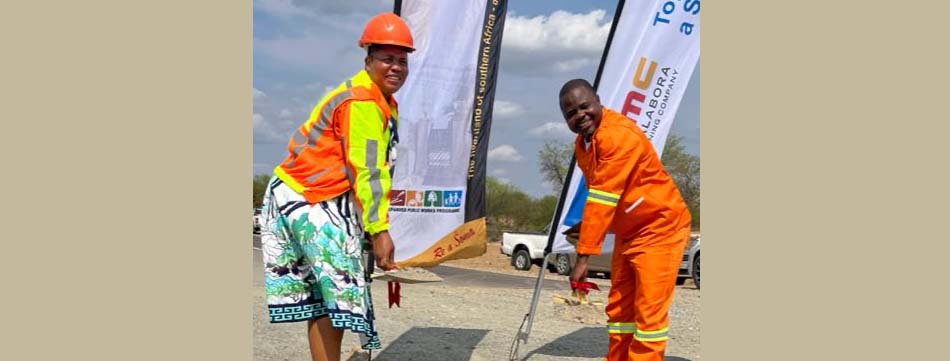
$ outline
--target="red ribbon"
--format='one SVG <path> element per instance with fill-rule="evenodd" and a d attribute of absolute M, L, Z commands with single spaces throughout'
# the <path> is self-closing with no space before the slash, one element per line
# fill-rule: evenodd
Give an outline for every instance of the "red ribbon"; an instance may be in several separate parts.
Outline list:
<path fill-rule="evenodd" d="M 576 290 L 584 294 L 588 294 L 591 289 L 596 290 L 600 290 L 596 283 L 588 282 L 589 281 L 581 282 L 572 281 L 570 282 L 572 290 Z"/>
<path fill-rule="evenodd" d="M 401 287 L 399 282 L 395 281 L 388 281 L 388 298 L 389 308 L 392 308 L 393 305 L 396 305 L 397 307 L 401 307 L 399 303 L 400 301 L 400 289 Z"/>

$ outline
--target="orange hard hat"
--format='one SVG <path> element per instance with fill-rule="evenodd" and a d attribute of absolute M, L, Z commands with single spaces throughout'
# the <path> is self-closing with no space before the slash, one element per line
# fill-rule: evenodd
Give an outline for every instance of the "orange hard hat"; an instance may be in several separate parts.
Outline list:
<path fill-rule="evenodd" d="M 390 45 L 395 45 L 407 48 L 411 51 L 414 51 L 413 39 L 408 25 L 397 15 L 393 13 L 382 13 L 369 20 L 359 41 L 359 45 L 362 49 L 371 44 Z"/>

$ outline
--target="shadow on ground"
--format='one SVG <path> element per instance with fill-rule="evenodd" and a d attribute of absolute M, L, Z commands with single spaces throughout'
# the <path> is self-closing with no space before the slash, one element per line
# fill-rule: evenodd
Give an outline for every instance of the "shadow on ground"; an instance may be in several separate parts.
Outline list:
<path fill-rule="evenodd" d="M 373 361 L 390 361 L 403 360 L 424 361 L 469 360 L 475 348 L 490 330 L 478 329 L 465 329 L 430 327 L 413 327 L 392 342 L 390 346 L 378 354 L 373 354 Z"/>
<path fill-rule="evenodd" d="M 603 357 L 607 354 L 609 343 L 607 331 L 605 327 L 586 327 L 552 341 L 530 352 L 521 359 L 529 361 L 534 354 L 562 357 L 575 357 L 592 358 Z"/>
<path fill-rule="evenodd" d="M 600 358 L 606 356 L 609 346 L 609 339 L 607 331 L 605 327 L 586 327 L 552 341 L 537 349 L 533 350 L 523 357 L 522 360 L 530 360 L 533 354 L 560 357 Z M 663 361 L 690 361 L 689 359 L 673 356 L 666 356 Z"/>

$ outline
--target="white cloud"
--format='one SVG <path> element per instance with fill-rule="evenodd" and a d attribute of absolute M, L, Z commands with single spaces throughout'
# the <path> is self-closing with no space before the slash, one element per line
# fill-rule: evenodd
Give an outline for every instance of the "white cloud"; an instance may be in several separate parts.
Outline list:
<path fill-rule="evenodd" d="M 517 103 L 509 101 L 501 100 L 495 100 L 494 102 L 493 115 L 501 117 L 513 117 L 518 116 L 524 113 L 524 107 Z"/>
<path fill-rule="evenodd" d="M 312 15 L 311 11 L 298 6 L 297 6 L 293 0 L 254 0 L 254 6 L 256 9 L 268 14 L 279 17 L 305 16 Z"/>
<path fill-rule="evenodd" d="M 384 11 L 392 11 L 393 7 L 391 1 L 385 0 L 332 1 L 296 0 L 254 0 L 255 9 L 271 15 L 284 18 L 288 18 L 297 16 L 312 17 L 323 15 L 375 14 Z M 370 17 L 366 16 L 366 22 Z M 358 24 L 361 26 L 365 24 Z"/>
<path fill-rule="evenodd" d="M 286 142 L 288 138 L 287 137 L 278 125 L 270 121 L 261 114 L 259 113 L 253 113 L 253 131 L 255 143 L 261 143 Z"/>
<path fill-rule="evenodd" d="M 488 153 L 488 159 L 491 160 L 505 161 L 516 162 L 522 160 L 523 156 L 511 145 L 502 145 L 492 149 Z"/>
<path fill-rule="evenodd" d="M 504 176 L 508 174 L 508 172 L 506 169 L 500 168 L 495 168 L 490 171 L 490 173 L 491 175 L 496 176 Z"/>
<path fill-rule="evenodd" d="M 577 14 L 559 10 L 547 15 L 541 15 L 530 18 L 516 15 L 506 18 L 503 42 L 502 70 L 522 75 L 549 75 L 553 73 L 570 73 L 598 64 L 605 45 L 611 23 L 605 10 L 597 9 L 585 14 Z"/>
<path fill-rule="evenodd" d="M 285 108 L 286 109 L 282 109 L 280 113 L 280 117 L 285 118 L 291 117 L 292 113 L 290 110 Z"/>
<path fill-rule="evenodd" d="M 582 58 L 570 59 L 561 61 L 557 61 L 551 64 L 555 71 L 564 73 L 576 71 L 583 68 L 597 65 L 598 58 L 592 57 Z"/>
<path fill-rule="evenodd" d="M 532 18 L 514 16 L 506 19 L 503 40 L 505 46 L 512 50 L 525 51 L 548 50 L 565 50 L 573 52 L 601 52 L 608 36 L 610 25 L 610 19 L 606 19 L 606 10 L 597 9 L 585 14 L 576 14 L 559 10 L 554 12 L 549 16 L 540 15 Z"/>
<path fill-rule="evenodd" d="M 529 133 L 536 136 L 541 137 L 573 137 L 574 134 L 572 133 L 564 122 L 547 122 L 543 124 L 530 130 Z"/>
<path fill-rule="evenodd" d="M 355 13 L 362 13 L 373 14 L 384 11 L 392 11 L 393 7 L 392 2 L 388 0 L 369 0 L 347 1 L 324 1 L 302 0 L 290 0 L 298 8 L 317 14 L 328 14 L 343 15 Z M 370 20 L 367 17 L 366 21 Z"/>
<path fill-rule="evenodd" d="M 253 88 L 253 97 L 254 99 L 258 99 L 266 97 L 266 93 L 256 88 Z"/>
<path fill-rule="evenodd" d="M 293 70 L 304 70 L 312 73 L 315 69 L 320 69 L 320 73 L 327 74 L 345 74 L 354 73 L 362 68 L 362 60 L 366 53 L 355 44 L 359 35 L 355 35 L 352 39 L 345 39 L 337 34 L 320 33 L 305 29 L 306 33 L 292 36 L 284 35 L 268 38 L 255 36 L 254 41 L 255 62 L 262 61 L 271 61 L 277 66 L 284 67 L 289 74 Z M 327 56 L 328 52 L 335 56 Z"/>

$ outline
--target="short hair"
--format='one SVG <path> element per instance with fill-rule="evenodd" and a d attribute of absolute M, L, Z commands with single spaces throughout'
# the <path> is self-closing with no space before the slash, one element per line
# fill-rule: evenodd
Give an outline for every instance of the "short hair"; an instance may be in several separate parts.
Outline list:
<path fill-rule="evenodd" d="M 367 52 L 367 56 L 371 56 L 373 52 L 374 52 L 380 47 L 376 44 L 369 44 L 366 48 Z"/>
<path fill-rule="evenodd" d="M 379 50 L 385 46 L 394 46 L 398 48 L 404 49 L 407 53 L 407 54 L 412 52 L 413 50 L 400 45 L 378 44 L 370 44 L 366 46 L 367 54 L 367 56 L 370 56 L 375 52 Z"/>
<path fill-rule="evenodd" d="M 579 87 L 583 87 L 590 90 L 592 92 L 596 92 L 593 86 L 589 82 L 584 79 L 577 78 L 579 79 L 573 79 L 566 82 L 562 87 L 559 93 L 559 97 L 562 97 L 569 92 Z"/>

